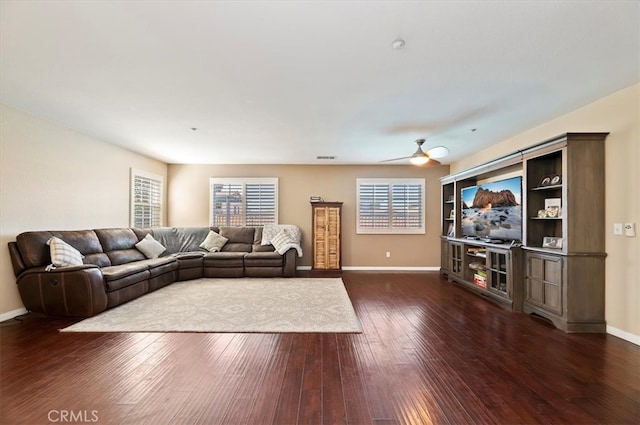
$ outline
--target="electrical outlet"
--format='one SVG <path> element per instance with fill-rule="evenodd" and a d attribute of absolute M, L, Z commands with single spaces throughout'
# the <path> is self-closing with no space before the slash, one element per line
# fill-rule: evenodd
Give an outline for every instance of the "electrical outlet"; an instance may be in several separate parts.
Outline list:
<path fill-rule="evenodd" d="M 387 251 L 386 253 L 386 257 L 389 258 L 391 257 L 391 252 Z"/>
<path fill-rule="evenodd" d="M 634 237 L 636 236 L 635 223 L 625 223 L 624 226 L 625 232 L 625 236 L 630 237 Z"/>
<path fill-rule="evenodd" d="M 623 233 L 623 227 L 622 223 L 614 223 L 613 234 L 616 235 L 622 235 Z"/>

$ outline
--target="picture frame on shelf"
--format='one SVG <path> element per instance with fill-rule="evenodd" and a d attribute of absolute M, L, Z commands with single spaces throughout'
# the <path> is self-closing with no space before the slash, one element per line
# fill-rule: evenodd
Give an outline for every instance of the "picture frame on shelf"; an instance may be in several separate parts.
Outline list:
<path fill-rule="evenodd" d="M 455 219 L 455 211 L 453 208 L 450 212 L 449 219 Z"/>
<path fill-rule="evenodd" d="M 546 209 L 550 207 L 556 207 L 560 208 L 561 206 L 561 198 L 546 198 L 545 201 L 545 209 Z"/>
<path fill-rule="evenodd" d="M 560 218 L 562 215 L 561 203 L 561 198 L 545 198 L 545 212 L 546 212 L 545 216 L 549 218 Z"/>
<path fill-rule="evenodd" d="M 544 237 L 543 240 L 542 247 L 544 248 L 561 249 L 563 244 L 563 239 L 558 237 Z"/>

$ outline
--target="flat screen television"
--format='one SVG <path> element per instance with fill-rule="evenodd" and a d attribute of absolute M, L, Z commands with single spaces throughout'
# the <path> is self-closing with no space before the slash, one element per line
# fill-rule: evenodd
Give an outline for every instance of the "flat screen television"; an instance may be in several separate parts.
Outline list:
<path fill-rule="evenodd" d="M 462 207 L 461 223 L 463 236 L 477 238 L 489 241 L 520 241 L 522 237 L 522 177 L 519 176 L 461 189 Z"/>

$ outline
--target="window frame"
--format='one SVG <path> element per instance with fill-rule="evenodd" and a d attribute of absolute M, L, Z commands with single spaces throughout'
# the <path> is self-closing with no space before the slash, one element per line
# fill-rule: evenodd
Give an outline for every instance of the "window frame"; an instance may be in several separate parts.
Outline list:
<path fill-rule="evenodd" d="M 159 227 L 163 226 L 164 220 L 164 176 L 134 168 L 130 168 L 130 216 L 129 220 L 131 228 L 136 228 Z M 151 181 L 157 181 L 159 184 L 159 202 L 154 204 L 153 202 L 143 203 L 145 202 L 136 202 L 135 197 L 136 178 L 145 179 Z M 149 219 L 151 226 L 136 225 L 136 205 L 147 205 L 151 207 L 151 216 Z M 153 208 L 157 206 L 158 212 L 158 223 L 153 222 L 154 217 Z"/>
<path fill-rule="evenodd" d="M 422 178 L 358 178 L 356 182 L 356 234 L 426 234 L 426 179 Z M 403 227 L 395 226 L 392 219 L 393 215 L 393 193 L 392 189 L 394 185 L 415 186 L 420 186 L 419 192 L 421 197 L 420 208 L 421 208 L 420 215 L 421 222 L 419 227 Z M 363 226 L 361 222 L 362 213 L 361 215 L 362 198 L 361 187 L 364 185 L 388 186 L 387 213 L 389 225 L 385 227 L 371 227 Z"/>
<path fill-rule="evenodd" d="M 272 184 L 274 187 L 274 193 L 273 197 L 274 201 L 273 209 L 274 213 L 273 220 L 273 224 L 279 224 L 279 179 L 276 177 L 211 177 L 209 180 L 209 226 L 225 226 L 234 227 L 247 225 L 247 207 L 246 186 L 249 184 Z M 242 185 L 242 210 L 243 224 L 234 225 L 226 224 L 215 224 L 214 215 L 214 184 L 237 185 Z M 264 223 L 262 224 L 248 224 L 251 226 L 259 226 L 272 223 Z"/>

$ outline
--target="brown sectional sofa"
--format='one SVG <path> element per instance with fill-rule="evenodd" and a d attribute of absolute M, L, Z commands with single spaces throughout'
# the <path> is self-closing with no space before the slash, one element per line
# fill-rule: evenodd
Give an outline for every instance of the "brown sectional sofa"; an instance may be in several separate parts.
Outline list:
<path fill-rule="evenodd" d="M 9 242 L 9 250 L 21 298 L 27 310 L 57 316 L 88 317 L 177 281 L 195 279 L 202 277 L 295 277 L 297 262 L 297 253 L 295 249 L 290 249 L 282 255 L 277 253 L 272 245 L 261 245 L 262 227 L 240 227 L 181 227 L 145 229 L 121 228 L 68 231 L 39 231 L 22 233 L 16 237 L 16 242 Z M 78 250 L 84 256 L 82 265 L 46 269 L 51 262 L 48 240 L 55 235 Z M 149 234 L 167 248 L 159 258 L 148 259 L 134 246 Z M 199 247 L 211 229 L 228 239 L 220 252 L 209 252 Z"/>

